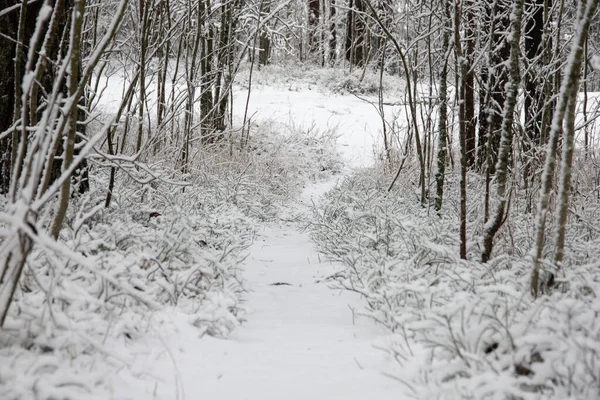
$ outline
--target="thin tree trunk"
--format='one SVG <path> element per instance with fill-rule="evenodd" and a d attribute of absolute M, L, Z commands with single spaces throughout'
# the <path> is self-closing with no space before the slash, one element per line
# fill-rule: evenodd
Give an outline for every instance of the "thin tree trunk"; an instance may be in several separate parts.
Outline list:
<path fill-rule="evenodd" d="M 474 99 L 475 87 L 475 71 L 473 67 L 473 59 L 475 51 L 475 24 L 474 11 L 470 8 L 465 10 L 466 26 L 465 32 L 466 46 L 464 57 L 464 62 L 466 63 L 465 90 L 464 102 L 465 138 L 466 164 L 469 168 L 473 168 L 476 163 L 476 134 L 475 111 L 475 103 Z"/>
<path fill-rule="evenodd" d="M 467 259 L 466 236 L 466 229 L 467 213 L 466 209 L 467 203 L 467 192 L 466 188 L 467 182 L 467 158 L 466 135 L 465 102 L 468 68 L 462 48 L 460 33 L 461 10 L 460 9 L 459 1 L 456 1 L 454 7 L 454 42 L 459 74 L 460 83 L 457 89 L 457 99 L 459 106 L 458 118 L 459 122 L 460 164 L 460 227 L 459 231 L 460 241 L 460 246 L 459 253 L 461 259 Z"/>
<path fill-rule="evenodd" d="M 271 46 L 269 35 L 265 26 L 260 29 L 259 42 L 259 50 L 258 65 L 266 66 L 269 62 Z M 260 13 L 267 15 L 270 13 L 270 1 L 262 1 L 261 6 Z M 317 3 L 318 6 L 318 0 Z M 310 16 L 309 19 L 310 22 Z"/>
<path fill-rule="evenodd" d="M 514 3 L 512 26 L 510 38 L 510 75 L 506 93 L 506 100 L 502 117 L 501 135 L 497 165 L 495 169 L 496 175 L 496 198 L 497 204 L 489 219 L 485 223 L 483 235 L 483 243 L 482 262 L 487 262 L 491 256 L 494 238 L 506 219 L 508 211 L 509 193 L 507 189 L 509 178 L 509 163 L 512 151 L 513 128 L 520 78 L 520 49 L 519 45 L 521 34 L 521 26 L 523 14 L 524 0 L 518 0 Z"/>
<path fill-rule="evenodd" d="M 440 74 L 440 98 L 438 127 L 439 135 L 437 159 L 436 186 L 436 195 L 435 210 L 439 213 L 442 207 L 443 201 L 445 174 L 447 151 L 447 138 L 448 134 L 447 129 L 447 119 L 448 97 L 447 89 L 448 69 L 449 29 L 452 29 L 451 25 L 451 21 L 448 16 L 449 12 L 449 1 L 443 0 L 445 4 L 445 20 L 442 43 L 441 53 L 443 54 L 442 67 Z"/>
<path fill-rule="evenodd" d="M 544 282 L 539 282 L 540 261 L 543 247 L 545 218 L 548 208 L 548 200 L 551 178 L 550 172 L 554 173 L 555 155 L 548 153 L 543 178 L 542 192 L 538 211 L 538 215 L 543 215 L 544 219 L 538 218 L 538 227 L 535 257 L 531 283 L 531 289 L 536 297 L 541 285 L 549 288 L 554 280 L 554 274 L 561 268 L 563 259 L 569 209 L 569 195 L 571 188 L 571 169 L 573 162 L 573 158 L 575 134 L 575 122 L 577 103 L 577 94 L 579 90 L 579 83 L 585 43 L 589 30 L 591 20 L 600 0 L 583 0 L 579 2 L 580 8 L 578 15 L 576 33 L 568 63 L 565 69 L 564 79 L 562 84 L 555 116 L 552 122 L 551 143 L 556 142 L 554 136 L 558 137 L 560 130 L 558 126 L 566 116 L 560 176 L 557 203 L 558 211 L 554 242 L 554 265 L 557 270 L 548 274 Z"/>
<path fill-rule="evenodd" d="M 319 28 L 321 5 L 320 6 L 321 0 L 308 0 L 308 42 L 309 52 L 314 55 L 319 53 L 321 43 L 320 39 Z"/>
<path fill-rule="evenodd" d="M 148 20 L 149 8 L 146 3 L 147 0 L 139 0 L 140 14 L 140 42 L 139 85 L 138 113 L 137 130 L 137 136 L 135 152 L 138 153 L 142 150 L 143 136 L 143 131 L 144 109 L 146 94 L 146 60 L 148 40 L 148 29 L 147 24 Z"/>
<path fill-rule="evenodd" d="M 337 40 L 336 17 L 336 5 L 335 0 L 331 0 L 330 9 L 330 16 L 329 14 L 330 20 L 329 29 L 330 35 L 328 44 L 329 48 L 329 62 L 331 66 L 335 65 L 337 57 Z"/>
<path fill-rule="evenodd" d="M 554 273 L 547 274 L 544 280 L 540 280 L 540 267 L 545 236 L 545 227 L 547 215 L 549 211 L 549 202 L 556 161 L 556 155 L 559 138 L 562 132 L 563 121 L 566 115 L 566 129 L 564 137 L 561 172 L 560 176 L 558 200 L 558 211 L 555 240 L 554 259 L 555 267 L 559 268 L 564 256 L 564 246 L 569 197 L 574 139 L 575 110 L 579 86 L 580 74 L 583 58 L 583 48 L 589 29 L 591 20 L 600 0 L 583 0 L 579 2 L 580 8 L 578 15 L 576 32 L 568 61 L 565 67 L 560 91 L 552 122 L 544 172 L 542 176 L 542 188 L 538 205 L 538 212 L 536 222 L 536 239 L 531 284 L 532 294 L 537 297 L 541 289 L 549 287 L 554 279 Z"/>
<path fill-rule="evenodd" d="M 69 88 L 69 100 L 75 104 L 79 103 L 78 93 L 80 64 L 80 47 L 83 19 L 85 8 L 85 0 L 75 0 L 72 21 L 70 47 Z M 69 119 L 67 136 L 62 165 L 62 170 L 64 174 L 69 168 L 73 160 L 75 143 L 77 133 L 78 111 L 77 107 L 72 107 Z M 59 236 L 69 203 L 70 195 L 71 179 L 65 179 L 61 188 L 59 201 L 59 205 L 54 218 L 50 234 L 55 240 Z"/>

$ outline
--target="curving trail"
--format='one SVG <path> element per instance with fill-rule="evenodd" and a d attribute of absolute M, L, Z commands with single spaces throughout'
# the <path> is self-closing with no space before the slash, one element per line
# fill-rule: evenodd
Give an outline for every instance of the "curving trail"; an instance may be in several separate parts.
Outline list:
<path fill-rule="evenodd" d="M 195 351 L 182 354 L 178 362 L 186 399 L 246 399 L 250 400 L 301 399 L 398 399 L 402 389 L 398 382 L 384 376 L 381 372 L 387 365 L 384 354 L 373 347 L 374 342 L 384 333 L 367 318 L 354 318 L 349 305 L 360 309 L 360 299 L 349 293 L 332 290 L 320 279 L 335 272 L 338 267 L 320 259 L 307 235 L 289 226 L 266 228 L 260 232 L 244 268 L 247 287 L 251 290 L 247 297 L 251 312 L 246 323 L 227 340 L 204 338 Z M 316 195 L 328 185 L 321 185 L 308 191 Z"/>
<path fill-rule="evenodd" d="M 176 366 L 176 392 L 172 384 L 159 384 L 145 392 L 156 398 L 235 400 L 353 399 L 402 400 L 403 386 L 383 373 L 392 369 L 394 362 L 373 346 L 386 340 L 386 332 L 367 318 L 354 317 L 351 307 L 360 310 L 363 304 L 356 294 L 331 289 L 323 278 L 334 274 L 340 267 L 321 259 L 307 235 L 292 224 L 282 226 L 267 226 L 260 229 L 243 267 L 247 293 L 248 321 L 226 340 L 204 337 L 200 341 L 193 331 L 185 328 L 186 322 L 176 323 L 178 331 L 174 348 L 169 349 L 172 364 L 164 366 L 166 372 Z M 339 143 L 351 167 L 372 163 L 373 139 L 379 128 L 378 116 L 373 108 L 350 96 L 328 96 L 315 92 L 291 92 L 265 87 L 254 91 L 250 112 L 256 120 L 277 120 L 301 125 L 336 126 L 341 135 Z M 300 202 L 307 207 L 336 182 L 332 180 L 307 187 Z"/>

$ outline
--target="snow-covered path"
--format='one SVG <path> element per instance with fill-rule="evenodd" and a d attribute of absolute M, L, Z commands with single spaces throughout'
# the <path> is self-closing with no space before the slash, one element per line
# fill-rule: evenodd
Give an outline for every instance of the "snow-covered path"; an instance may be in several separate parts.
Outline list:
<path fill-rule="evenodd" d="M 264 228 L 259 235 L 244 266 L 246 285 L 251 291 L 247 294 L 248 305 L 251 309 L 247 322 L 226 340 L 205 337 L 193 345 L 193 337 L 188 338 L 189 342 L 183 343 L 176 361 L 186 399 L 223 399 L 242 400 L 299 399 L 399 399 L 399 383 L 381 374 L 387 363 L 383 353 L 373 347 L 374 342 L 385 333 L 366 318 L 353 318 L 352 305 L 360 306 L 360 299 L 349 293 L 332 290 L 321 279 L 334 273 L 339 267 L 321 260 L 305 232 L 300 232 L 293 226 Z M 317 194 L 330 184 L 312 186 L 305 195 Z"/>
<path fill-rule="evenodd" d="M 301 232 L 297 226 L 291 224 L 283 226 L 266 226 L 259 231 L 243 268 L 247 292 L 248 321 L 225 340 L 205 337 L 197 343 L 194 337 L 189 338 L 190 352 L 185 343 L 176 358 L 185 399 L 261 400 L 280 399 L 294 400 L 323 399 L 399 399 L 401 388 L 398 383 L 382 374 L 392 362 L 373 346 L 385 338 L 383 329 L 364 317 L 354 317 L 352 308 L 359 310 L 363 305 L 359 297 L 346 291 L 332 290 L 324 278 L 336 272 L 340 267 L 321 259 L 310 240 L 308 232 Z M 330 97 L 317 92 L 288 92 L 266 87 L 254 91 L 249 111 L 255 119 L 289 121 L 299 126 L 336 126 L 341 136 L 339 142 L 343 153 L 354 167 L 372 162 L 373 139 L 378 129 L 378 117 L 375 111 L 357 99 L 346 96 Z M 301 203 L 308 205 L 336 183 L 332 181 L 307 186 Z"/>
<path fill-rule="evenodd" d="M 235 330 L 228 339 L 219 339 L 206 336 L 200 339 L 195 329 L 175 314 L 164 322 L 172 325 L 162 342 L 171 359 L 152 372 L 164 379 L 142 389 L 141 398 L 173 399 L 258 400 L 361 399 L 402 400 L 403 386 L 383 373 L 393 370 L 394 362 L 375 346 L 387 340 L 385 331 L 368 318 L 355 316 L 353 310 L 360 311 L 364 304 L 357 294 L 332 289 L 326 279 L 341 268 L 322 259 L 311 242 L 308 234 L 293 223 L 259 227 L 256 239 L 242 268 L 245 281 L 247 306 L 250 311 L 244 324 Z M 278 120 L 283 123 L 289 122 L 299 126 L 337 127 L 340 138 L 338 142 L 350 168 L 373 163 L 373 143 L 380 124 L 376 111 L 351 96 L 328 96 L 318 92 L 291 92 L 265 87 L 254 91 L 249 111 L 255 121 Z M 313 184 L 305 188 L 299 207 L 307 207 L 336 183 L 332 181 Z M 236 101 L 244 101 L 241 95 Z"/>

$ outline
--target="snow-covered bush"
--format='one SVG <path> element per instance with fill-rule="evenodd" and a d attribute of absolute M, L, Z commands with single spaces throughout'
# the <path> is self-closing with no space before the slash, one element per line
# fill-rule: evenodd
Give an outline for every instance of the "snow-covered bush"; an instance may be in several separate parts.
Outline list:
<path fill-rule="evenodd" d="M 234 205 L 247 215 L 263 221 L 273 220 L 279 218 L 285 204 L 297 197 L 307 183 L 322 180 L 341 171 L 342 165 L 341 156 L 335 147 L 337 132 L 333 129 L 320 130 L 315 127 L 305 129 L 292 124 L 285 124 L 274 121 L 267 121 L 259 125 L 252 125 L 247 149 L 241 151 L 235 146 L 232 151 L 228 146 L 220 149 L 211 149 L 200 154 L 196 158 L 193 182 L 205 188 L 204 195 L 217 200 L 217 204 L 225 203 Z"/>
<path fill-rule="evenodd" d="M 242 288 L 239 267 L 253 238 L 253 220 L 236 207 L 210 195 L 201 185 L 183 188 L 160 184 L 138 186 L 137 193 L 116 192 L 114 206 L 104 209 L 80 203 L 61 234 L 64 247 L 74 254 L 80 255 L 102 275 L 85 268 L 73 258 L 52 252 L 38 245 L 31 256 L 2 336 L 0 375 L 0 399 L 53 398 L 67 399 L 98 398 L 111 387 L 110 378 L 92 375 L 90 364 L 108 376 L 115 371 L 109 350 L 116 342 L 130 351 L 144 337 L 156 335 L 156 311 L 139 299 L 146 299 L 159 306 L 187 316 L 187 321 L 198 328 L 198 335 L 225 336 L 243 321 Z M 132 183 L 119 182 L 122 188 L 137 186 Z M 100 191 L 90 194 L 99 200 Z M 81 215 L 87 215 L 87 221 L 81 221 Z M 107 361 L 100 356 L 108 353 Z"/>
<path fill-rule="evenodd" d="M 503 252 L 486 264 L 473 260 L 461 260 L 458 256 L 458 219 L 441 217 L 422 208 L 409 192 L 398 190 L 386 193 L 386 184 L 371 170 L 350 177 L 326 195 L 325 200 L 315 208 L 312 229 L 313 239 L 323 253 L 346 266 L 345 272 L 338 274 L 338 285 L 362 294 L 367 302 L 369 315 L 390 329 L 394 336 L 391 352 L 401 365 L 406 394 L 418 399 L 597 399 L 600 395 L 600 320 L 597 315 L 600 310 L 600 235 L 589 228 L 587 237 L 580 234 L 582 225 L 572 224 L 567 251 L 568 255 L 561 289 L 534 301 L 529 290 L 531 261 L 526 255 L 532 240 L 525 240 L 531 219 L 524 216 L 512 221 L 513 253 Z"/>
<path fill-rule="evenodd" d="M 208 148 L 197 149 L 188 173 L 184 174 L 161 161 L 136 166 L 132 165 L 118 171 L 110 208 L 104 208 L 109 170 L 93 167 L 91 175 L 92 190 L 84 196 L 73 200 L 58 242 L 37 243 L 31 255 L 0 337 L 0 399 L 112 399 L 124 376 L 154 382 L 164 379 L 147 370 L 139 360 L 162 357 L 168 365 L 171 343 L 164 342 L 183 322 L 199 337 L 206 335 L 225 337 L 244 320 L 246 312 L 241 267 L 258 223 L 279 218 L 284 205 L 309 181 L 321 179 L 339 170 L 341 163 L 333 150 L 335 135 L 331 132 L 299 132 L 294 128 L 273 127 L 253 127 L 249 147 L 243 151 L 232 149 L 226 143 Z M 145 183 L 151 173 L 156 179 Z"/>

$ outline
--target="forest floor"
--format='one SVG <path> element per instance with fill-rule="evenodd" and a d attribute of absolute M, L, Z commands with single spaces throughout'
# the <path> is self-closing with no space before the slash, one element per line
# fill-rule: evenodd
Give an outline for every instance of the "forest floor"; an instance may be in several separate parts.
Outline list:
<path fill-rule="evenodd" d="M 354 316 L 363 306 L 359 297 L 347 291 L 332 290 L 326 278 L 340 269 L 339 265 L 322 260 L 310 240 L 309 235 L 293 223 L 277 226 L 264 226 L 259 228 L 256 239 L 242 268 L 248 292 L 245 296 L 249 310 L 247 321 L 226 339 L 219 339 L 206 336 L 200 339 L 192 326 L 181 324 L 178 334 L 168 339 L 178 376 L 181 399 L 254 399 L 258 400 L 283 399 L 399 399 L 399 383 L 384 375 L 392 366 L 385 353 L 373 347 L 386 339 L 385 330 L 365 317 Z M 309 204 L 332 184 L 328 182 L 309 186 L 304 192 L 303 201 Z M 173 398 L 174 392 L 171 385 L 158 387 L 157 398 Z M 171 365 L 166 365 L 165 375 L 174 374 Z"/>
<path fill-rule="evenodd" d="M 352 95 L 328 93 L 304 87 L 292 90 L 284 86 L 260 85 L 253 88 L 248 111 L 251 121 L 260 125 L 270 123 L 307 130 L 327 128 L 338 133 L 337 143 L 345 161 L 344 172 L 325 181 L 307 184 L 300 198 L 289 204 L 291 214 L 300 215 L 293 222 L 267 223 L 256 227 L 256 238 L 241 269 L 247 293 L 243 296 L 248 310 L 247 320 L 226 339 L 205 336 L 200 338 L 195 328 L 176 316 L 164 318 L 172 328 L 166 328 L 162 345 L 169 353 L 170 363 L 162 356 L 144 361 L 148 374 L 164 379 L 147 381 L 148 386 L 126 379 L 115 387 L 115 393 L 128 394 L 133 398 L 184 399 L 310 399 L 399 399 L 403 386 L 388 376 L 397 365 L 379 346 L 384 347 L 388 335 L 385 329 L 366 317 L 358 315 L 364 307 L 363 300 L 355 293 L 333 289 L 328 278 L 344 267 L 326 260 L 317 252 L 305 228 L 313 204 L 340 179 L 355 169 L 373 164 L 381 121 L 375 108 Z M 240 90 L 235 95 L 235 108 L 239 114 L 245 104 L 247 92 Z"/>

